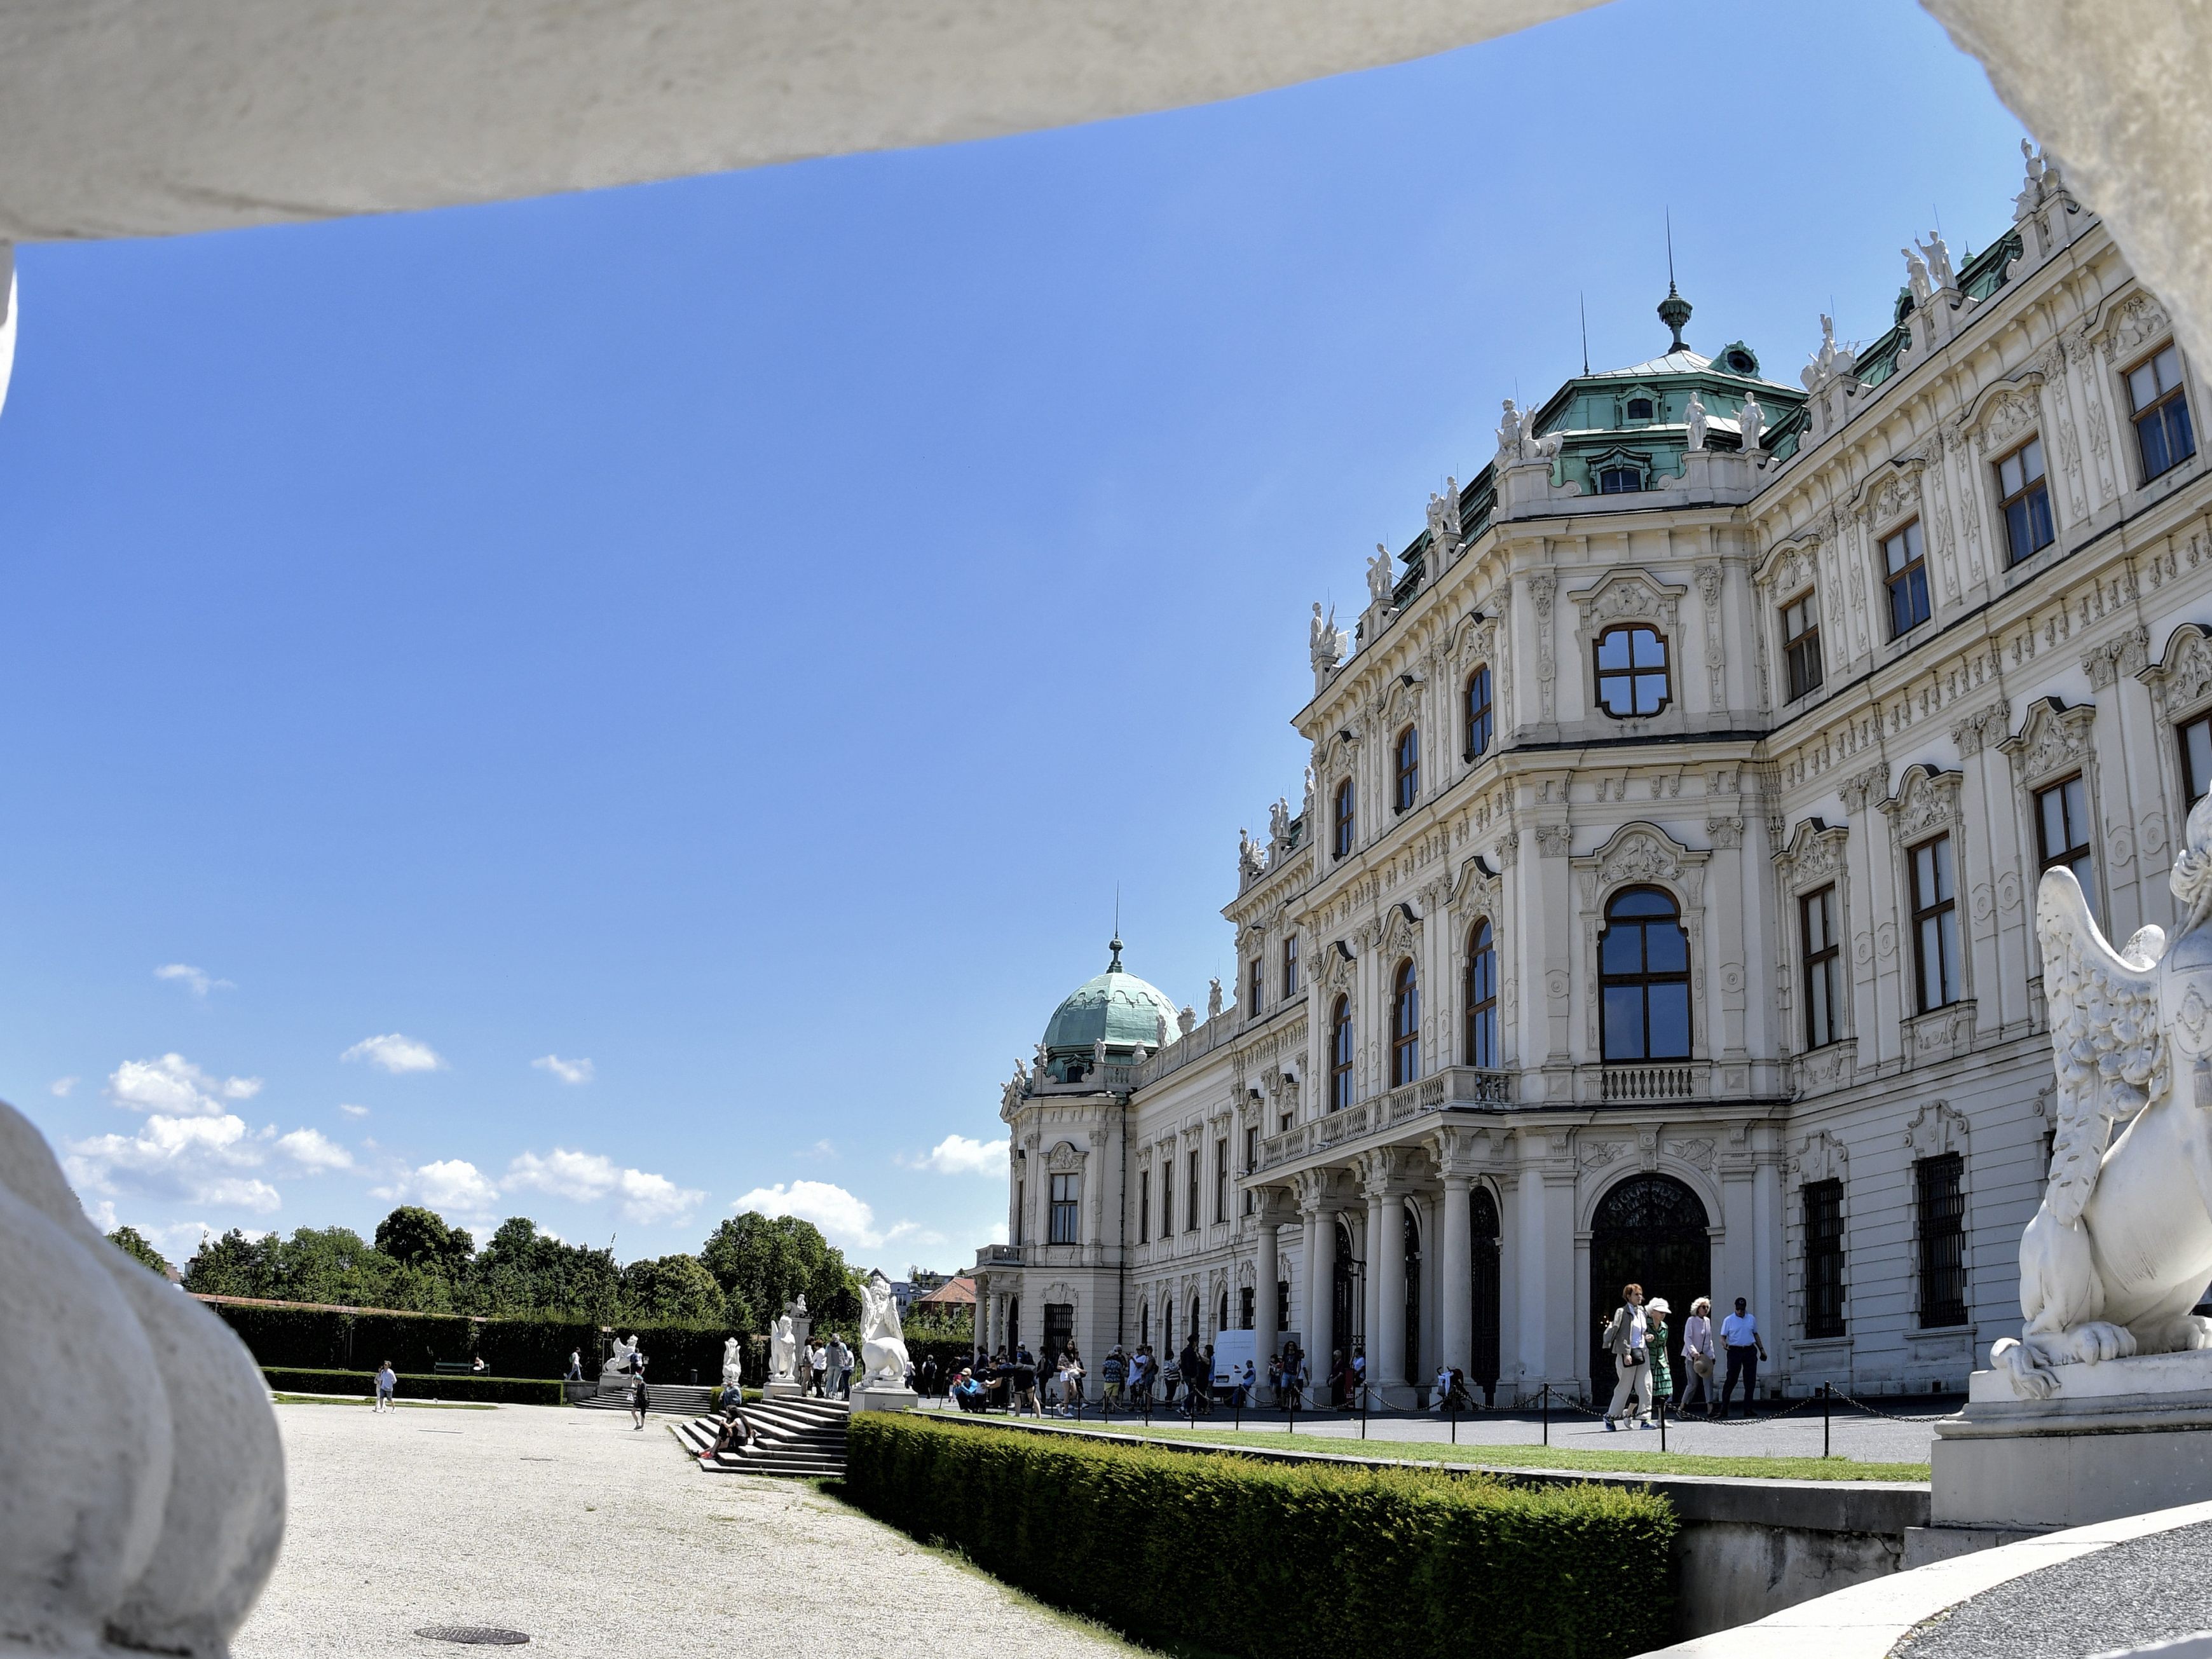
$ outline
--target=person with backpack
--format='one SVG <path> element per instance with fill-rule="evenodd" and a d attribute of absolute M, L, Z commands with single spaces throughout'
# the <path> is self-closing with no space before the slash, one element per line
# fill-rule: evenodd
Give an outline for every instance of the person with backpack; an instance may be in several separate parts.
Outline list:
<path fill-rule="evenodd" d="M 1644 1429 L 1653 1427 L 1649 1416 L 1653 1399 L 1653 1375 L 1650 1363 L 1648 1321 L 1641 1285 L 1631 1283 L 1624 1286 L 1622 1304 L 1607 1324 L 1601 1337 L 1601 1345 L 1610 1351 L 1616 1366 L 1617 1382 L 1603 1419 L 1607 1431 L 1618 1431 L 1620 1421 L 1633 1417 Z"/>

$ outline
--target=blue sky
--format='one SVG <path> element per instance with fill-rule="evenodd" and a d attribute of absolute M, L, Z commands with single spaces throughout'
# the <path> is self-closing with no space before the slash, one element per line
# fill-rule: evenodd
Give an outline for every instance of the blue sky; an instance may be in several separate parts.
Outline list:
<path fill-rule="evenodd" d="M 1212 106 L 1045 134 L 487 208 L 178 240 L 22 249 L 18 361 L 0 431 L 0 604 L 14 624 L 0 672 L 0 1086 L 64 1151 L 87 1203 L 186 1253 L 201 1226 L 369 1225 L 403 1195 L 477 1227 L 514 1213 L 629 1257 L 691 1247 L 748 1194 L 809 1214 L 863 1264 L 961 1266 L 1004 1224 L 998 1085 L 1067 990 L 1103 967 L 1118 884 L 1128 968 L 1201 1007 L 1209 974 L 1235 979 L 1225 924 L 1237 831 L 1299 779 L 1308 604 L 1361 592 L 1363 550 L 1412 537 L 1428 493 L 1487 459 L 1499 398 L 1537 400 L 1579 365 L 1578 291 L 1598 368 L 1656 355 L 1668 209 L 1694 346 L 1744 338 L 1791 380 L 1832 301 L 1841 337 L 1878 335 L 1904 274 L 1897 248 L 1940 218 L 1955 252 L 2000 233 L 2019 180 L 2018 125 L 1915 5 L 1618 3 L 1445 57 Z"/>

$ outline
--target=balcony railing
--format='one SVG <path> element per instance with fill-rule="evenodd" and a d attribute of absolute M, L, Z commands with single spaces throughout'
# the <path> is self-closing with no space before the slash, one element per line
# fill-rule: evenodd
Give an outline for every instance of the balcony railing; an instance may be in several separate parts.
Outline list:
<path fill-rule="evenodd" d="M 1687 1099 L 1697 1093 L 1697 1068 L 1687 1063 L 1670 1065 L 1608 1065 L 1601 1073 L 1601 1099 L 1607 1103 L 1632 1103 Z"/>
<path fill-rule="evenodd" d="M 1325 1152 L 1446 1109 L 1498 1109 L 1512 1104 L 1514 1073 L 1455 1066 L 1261 1140 L 1251 1175 L 1318 1152 Z"/>

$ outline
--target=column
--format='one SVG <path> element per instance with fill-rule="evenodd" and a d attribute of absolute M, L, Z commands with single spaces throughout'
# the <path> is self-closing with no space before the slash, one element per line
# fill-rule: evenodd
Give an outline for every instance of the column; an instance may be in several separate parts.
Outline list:
<path fill-rule="evenodd" d="M 1382 1390 L 1376 1403 L 1399 1404 L 1405 1392 L 1406 1291 L 1403 1199 L 1395 1193 L 1369 1197 L 1369 1246 L 1370 1277 L 1377 1317 L 1370 1323 L 1367 1378 Z"/>
<path fill-rule="evenodd" d="M 1471 1177 L 1451 1173 L 1445 1177 L 1442 1210 L 1437 1300 L 1441 1361 L 1445 1365 L 1468 1374 L 1471 1364 L 1472 1325 Z"/>
<path fill-rule="evenodd" d="M 1308 1200 L 1304 1207 L 1306 1242 L 1306 1293 L 1305 1328 L 1303 1339 L 1307 1358 L 1307 1383 L 1310 1403 L 1324 1403 L 1328 1396 L 1321 1375 L 1328 1364 L 1334 1340 L 1333 1329 L 1333 1298 L 1336 1265 L 1335 1217 L 1323 1207 L 1323 1200 L 1316 1196 Z"/>
<path fill-rule="evenodd" d="M 1255 1310 L 1255 1376 L 1264 1382 L 1267 1358 L 1277 1352 L 1279 1344 L 1277 1283 L 1279 1256 L 1278 1224 L 1263 1211 L 1256 1229 Z"/>

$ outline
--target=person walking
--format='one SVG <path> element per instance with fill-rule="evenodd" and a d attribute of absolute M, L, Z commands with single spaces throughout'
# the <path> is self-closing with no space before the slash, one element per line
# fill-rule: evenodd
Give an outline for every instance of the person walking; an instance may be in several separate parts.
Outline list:
<path fill-rule="evenodd" d="M 1304 1381 L 1303 1351 L 1295 1342 L 1286 1346 L 1283 1352 L 1278 1404 L 1285 1412 L 1295 1412 L 1302 1407 Z"/>
<path fill-rule="evenodd" d="M 1668 1320 L 1671 1314 L 1671 1305 L 1662 1297 L 1653 1297 L 1646 1302 L 1644 1310 L 1647 1322 L 1647 1349 L 1650 1370 L 1651 1399 L 1663 1407 L 1673 1406 L 1674 1381 L 1668 1345 Z"/>
<path fill-rule="evenodd" d="M 378 1414 L 396 1408 L 395 1395 L 397 1376 L 391 1362 L 387 1358 L 381 1362 L 374 1379 L 375 1398 L 374 1410 Z"/>
<path fill-rule="evenodd" d="M 1150 1345 L 1140 1345 L 1131 1362 L 1130 1386 L 1133 1407 L 1149 1412 L 1155 1367 Z"/>
<path fill-rule="evenodd" d="M 1111 1348 L 1102 1365 L 1103 1405 L 1107 1410 L 1119 1406 L 1121 1402 L 1127 1370 L 1127 1364 L 1122 1348 L 1117 1345 Z"/>
<path fill-rule="evenodd" d="M 1355 1346 L 1350 1364 L 1349 1393 L 1351 1407 L 1356 1409 L 1365 1403 L 1365 1389 L 1367 1363 L 1363 1345 Z"/>
<path fill-rule="evenodd" d="M 1752 1404 L 1756 1396 L 1757 1367 L 1766 1357 L 1755 1316 L 1747 1311 L 1747 1299 L 1739 1296 L 1735 1302 L 1735 1312 L 1722 1321 L 1721 1339 L 1727 1355 L 1727 1368 L 1720 1403 L 1720 1417 L 1727 1418 L 1729 1403 L 1740 1376 L 1744 1384 L 1744 1411 L 1747 1417 L 1752 1414 Z"/>
<path fill-rule="evenodd" d="M 1643 1307 L 1644 1293 L 1640 1285 L 1632 1282 L 1623 1287 L 1623 1302 L 1607 1325 L 1600 1340 L 1611 1352 L 1617 1370 L 1617 1381 L 1603 1419 L 1607 1431 L 1618 1431 L 1620 1419 L 1634 1417 L 1649 1429 L 1648 1413 L 1652 1400 L 1652 1377 L 1649 1362 L 1647 1316 Z"/>
<path fill-rule="evenodd" d="M 1060 1407 L 1062 1415 L 1072 1415 L 1079 1409 L 1085 1399 L 1085 1387 L 1086 1372 L 1077 1345 L 1071 1340 L 1062 1352 L 1060 1362 Z"/>
<path fill-rule="evenodd" d="M 580 1350 L 573 1350 L 564 1377 L 563 1381 L 580 1381 L 582 1377 Z"/>
<path fill-rule="evenodd" d="M 810 1340 L 807 1357 L 811 1390 L 815 1397 L 823 1397 L 825 1394 L 828 1369 L 827 1351 L 819 1340 Z"/>
<path fill-rule="evenodd" d="M 1711 1298 L 1702 1296 L 1695 1299 L 1684 1327 L 1683 1353 L 1686 1370 L 1680 1408 L 1686 1413 L 1694 1398 L 1702 1404 L 1709 1419 L 1715 1412 L 1713 1379 L 1717 1362 L 1717 1352 L 1711 1315 Z"/>
<path fill-rule="evenodd" d="M 847 1395 L 851 1366 L 851 1355 L 841 1335 L 833 1333 L 824 1353 L 829 1375 L 828 1392 L 843 1397 Z"/>
<path fill-rule="evenodd" d="M 936 1394 L 937 1364 L 933 1356 L 926 1354 L 916 1370 L 915 1376 L 917 1392 L 925 1401 Z"/>
<path fill-rule="evenodd" d="M 634 1426 L 636 1430 L 642 1430 L 646 1425 L 646 1419 L 650 1402 L 647 1387 L 643 1376 L 640 1374 L 633 1377 L 629 1396 L 629 1408 L 635 1420 Z"/>

